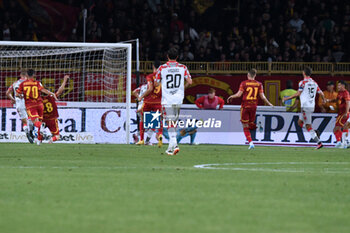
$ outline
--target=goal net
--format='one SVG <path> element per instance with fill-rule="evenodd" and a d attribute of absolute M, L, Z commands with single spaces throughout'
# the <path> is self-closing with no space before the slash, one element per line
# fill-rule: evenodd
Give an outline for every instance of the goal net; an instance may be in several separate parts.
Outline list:
<path fill-rule="evenodd" d="M 0 101 L 3 112 L 5 107 L 12 107 L 5 94 L 7 89 L 17 80 L 22 69 L 34 69 L 36 79 L 42 83 L 44 87 L 53 92 L 57 91 L 63 81 L 64 75 L 69 75 L 70 79 L 66 86 L 58 104 L 62 131 L 65 131 L 65 122 L 77 112 L 84 114 L 75 118 L 75 128 L 70 126 L 72 132 L 81 132 L 86 134 L 89 130 L 95 132 L 93 136 L 97 143 L 129 143 L 130 133 L 129 127 L 130 123 L 131 55 L 131 44 L 123 43 L 68 43 L 34 42 L 0 42 Z M 103 139 L 111 138 L 112 134 L 118 134 L 116 141 Z M 108 109 L 115 109 L 113 113 L 103 116 Z M 98 125 L 101 131 L 101 135 L 97 135 Z M 123 125 L 118 131 L 115 125 Z M 78 124 L 82 126 L 79 129 Z"/>

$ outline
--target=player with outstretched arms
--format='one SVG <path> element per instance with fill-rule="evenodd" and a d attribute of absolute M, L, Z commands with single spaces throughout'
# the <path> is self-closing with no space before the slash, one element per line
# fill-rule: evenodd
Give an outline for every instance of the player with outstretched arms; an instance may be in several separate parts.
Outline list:
<path fill-rule="evenodd" d="M 337 143 L 335 147 L 338 148 L 347 148 L 346 138 L 346 134 L 348 134 L 348 126 L 347 122 L 349 118 L 350 98 L 349 92 L 346 89 L 346 82 L 342 80 L 338 82 L 338 93 L 336 101 L 339 103 L 338 108 L 338 117 L 337 115 L 335 126 L 333 131 L 336 138 Z"/>
<path fill-rule="evenodd" d="M 312 139 L 318 143 L 316 149 L 319 149 L 323 147 L 323 145 L 318 136 L 316 132 L 312 127 L 312 114 L 315 108 L 315 101 L 316 93 L 320 94 L 320 95 L 325 103 L 325 98 L 323 93 L 320 89 L 317 83 L 310 77 L 312 73 L 312 69 L 310 67 L 306 67 L 303 72 L 303 80 L 299 82 L 298 92 L 288 97 L 283 98 L 283 103 L 287 100 L 292 99 L 298 97 L 300 98 L 301 106 L 301 114 L 298 121 L 298 125 L 303 129 L 304 123 L 307 131 L 309 132 Z"/>
<path fill-rule="evenodd" d="M 153 73 L 146 76 L 147 82 L 147 90 L 141 94 L 138 98 L 138 102 L 139 101 L 143 100 L 144 105 L 143 106 L 143 112 L 150 112 L 150 111 L 162 113 L 161 97 L 162 95 L 161 89 L 161 85 L 160 85 L 156 87 L 154 85 L 154 81 L 157 70 L 160 65 L 159 61 L 155 61 L 153 67 Z M 163 125 L 161 122 L 161 126 L 157 133 L 158 143 L 158 147 L 162 147 L 162 141 Z M 152 133 L 152 129 L 149 129 L 149 132 Z"/>
<path fill-rule="evenodd" d="M 167 53 L 168 62 L 160 66 L 157 71 L 154 84 L 157 88 L 161 83 L 162 97 L 161 103 L 163 108 L 163 118 L 167 124 L 169 137 L 169 145 L 166 151 L 167 155 L 173 155 L 177 154 L 180 150 L 177 144 L 176 136 L 176 123 L 179 117 L 180 110 L 184 97 L 184 90 L 187 86 L 192 84 L 191 76 L 186 66 L 177 62 L 178 54 L 178 50 L 173 47 Z"/>
<path fill-rule="evenodd" d="M 63 92 L 66 84 L 69 78 L 69 75 L 65 75 L 64 78 L 63 82 L 55 94 L 54 93 L 55 97 L 50 95 L 46 95 L 42 96 L 44 109 L 43 112 L 43 123 L 45 123 L 45 127 L 47 127 L 50 131 L 52 135 L 49 141 L 50 144 L 60 139 L 58 122 L 58 118 L 59 116 L 57 107 L 56 100 Z M 38 144 L 42 143 L 43 135 L 39 136 L 41 137 L 38 136 Z"/>
<path fill-rule="evenodd" d="M 18 88 L 16 92 L 16 96 L 24 98 L 25 102 L 25 105 L 29 118 L 34 124 L 38 131 L 38 137 L 41 137 L 41 133 L 40 131 L 42 123 L 43 115 L 43 104 L 41 96 L 41 92 L 53 96 L 57 101 L 57 98 L 54 93 L 51 92 L 44 88 L 41 82 L 35 80 L 35 73 L 33 69 L 30 69 L 27 71 L 28 79 L 21 83 Z"/>
<path fill-rule="evenodd" d="M 22 121 L 23 129 L 25 132 L 29 142 L 32 143 L 34 142 L 34 139 L 30 129 L 33 127 L 32 122 L 27 120 L 28 116 L 26 110 L 25 103 L 24 99 L 20 98 L 16 96 L 16 92 L 19 87 L 21 83 L 27 80 L 27 73 L 25 70 L 21 70 L 20 73 L 20 79 L 15 82 L 10 86 L 6 92 L 6 96 L 10 99 L 12 104 L 15 104 L 16 109 L 21 120 Z"/>
<path fill-rule="evenodd" d="M 255 123 L 257 104 L 258 106 L 258 94 L 262 100 L 269 106 L 273 106 L 267 99 L 264 94 L 262 83 L 255 80 L 256 75 L 258 70 L 252 68 L 247 75 L 247 80 L 243 81 L 240 85 L 239 90 L 236 94 L 230 96 L 227 100 L 228 104 L 232 99 L 242 97 L 241 108 L 241 121 L 243 128 L 244 133 L 246 138 L 249 143 L 248 149 L 253 149 L 254 145 L 251 136 L 250 130 L 254 130 L 257 128 Z"/>

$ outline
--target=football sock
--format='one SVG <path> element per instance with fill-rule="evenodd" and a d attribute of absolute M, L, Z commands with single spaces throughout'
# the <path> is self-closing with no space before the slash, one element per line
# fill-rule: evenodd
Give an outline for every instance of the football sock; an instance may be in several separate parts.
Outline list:
<path fill-rule="evenodd" d="M 317 135 L 315 131 L 316 130 L 314 130 L 311 128 L 307 129 L 307 130 L 310 134 L 311 138 L 318 143 L 320 142 L 320 140 Z"/>
<path fill-rule="evenodd" d="M 246 128 L 243 128 L 244 133 L 246 138 L 249 143 L 252 141 L 251 135 L 250 131 L 248 127 L 244 127 Z"/>
<path fill-rule="evenodd" d="M 345 143 L 346 142 L 348 130 L 343 130 L 342 135 L 342 143 Z"/>
<path fill-rule="evenodd" d="M 146 132 L 148 137 L 151 138 L 154 132 L 153 130 L 149 130 Z"/>
<path fill-rule="evenodd" d="M 140 137 L 140 141 L 143 141 L 144 139 L 144 132 L 143 123 L 141 120 L 139 124 Z"/>
<path fill-rule="evenodd" d="M 41 140 L 42 139 L 40 131 L 40 130 L 42 123 L 43 122 L 37 121 L 36 121 L 34 125 L 36 125 L 34 126 L 38 128 L 38 139 Z M 39 139 L 40 137 L 41 139 Z"/>
<path fill-rule="evenodd" d="M 53 138 L 52 136 L 52 141 L 57 141 L 58 139 L 57 135 L 56 137 L 55 135 Z"/>
<path fill-rule="evenodd" d="M 334 132 L 335 138 L 336 136 L 336 140 L 337 142 L 341 141 L 342 135 L 342 131 L 340 130 L 336 130 L 338 131 Z"/>
<path fill-rule="evenodd" d="M 196 135 L 197 132 L 194 133 L 190 135 L 191 139 L 190 143 L 193 144 L 195 139 Z"/>
<path fill-rule="evenodd" d="M 169 139 L 169 146 L 168 148 L 172 150 L 177 144 L 176 137 L 176 128 L 172 127 L 168 129 Z"/>

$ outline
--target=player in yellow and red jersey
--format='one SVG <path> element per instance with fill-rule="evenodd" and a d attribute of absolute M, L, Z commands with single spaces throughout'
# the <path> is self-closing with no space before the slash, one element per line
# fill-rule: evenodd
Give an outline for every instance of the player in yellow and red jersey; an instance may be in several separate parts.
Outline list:
<path fill-rule="evenodd" d="M 161 101 L 162 95 L 161 90 L 161 86 L 154 87 L 154 83 L 155 77 L 157 70 L 157 69 L 160 65 L 160 61 L 155 61 L 153 67 L 153 73 L 146 76 L 147 82 L 147 90 L 138 97 L 138 101 L 141 101 L 143 98 L 143 103 L 144 103 L 143 107 L 142 112 L 148 112 L 152 111 L 162 113 L 162 108 Z M 158 146 L 161 147 L 162 145 L 162 136 L 163 126 L 161 123 L 161 127 L 158 132 Z"/>
<path fill-rule="evenodd" d="M 49 129 L 52 135 L 51 140 L 50 138 L 49 143 L 52 143 L 60 139 L 59 131 L 58 120 L 57 120 L 59 116 L 57 108 L 56 99 L 63 93 L 64 89 L 65 86 L 69 77 L 70 76 L 66 75 L 65 74 L 63 82 L 60 87 L 55 94 L 54 94 L 56 98 L 54 98 L 54 96 L 47 95 L 42 97 L 43 101 L 43 105 L 44 109 L 43 114 L 43 121 L 48 129 Z M 41 138 L 37 140 L 42 140 L 42 138 Z"/>
<path fill-rule="evenodd" d="M 336 119 L 336 123 L 333 131 L 337 141 L 336 148 L 347 148 L 347 146 L 345 142 L 341 142 L 344 133 L 344 137 L 348 132 L 348 127 L 345 127 L 348 119 L 349 119 L 350 98 L 350 93 L 346 90 L 346 82 L 342 80 L 338 82 L 338 93 L 336 101 L 339 103 L 338 108 L 338 115 Z M 345 141 L 345 136 L 344 139 Z"/>
<path fill-rule="evenodd" d="M 46 89 L 42 86 L 41 82 L 35 80 L 35 73 L 33 69 L 29 69 L 27 72 L 28 78 L 26 81 L 22 82 L 16 91 L 16 96 L 24 98 L 28 117 L 34 124 L 34 125 L 38 130 L 38 137 L 42 137 L 40 130 L 41 128 L 43 116 L 43 105 L 42 101 L 41 92 L 49 95 L 53 96 L 53 98 L 57 99 L 55 94 Z"/>
<path fill-rule="evenodd" d="M 239 91 L 235 94 L 230 96 L 227 101 L 230 102 L 231 99 L 238 98 L 243 95 L 241 106 L 241 121 L 243 128 L 244 133 L 249 144 L 249 149 L 253 149 L 254 145 L 252 141 L 250 130 L 255 130 L 256 128 L 255 122 L 257 105 L 258 105 L 258 94 L 262 100 L 269 106 L 273 106 L 266 98 L 263 91 L 263 87 L 261 83 L 255 80 L 256 75 L 257 71 L 256 69 L 251 69 L 247 75 L 248 80 L 244 81 L 240 84 Z"/>

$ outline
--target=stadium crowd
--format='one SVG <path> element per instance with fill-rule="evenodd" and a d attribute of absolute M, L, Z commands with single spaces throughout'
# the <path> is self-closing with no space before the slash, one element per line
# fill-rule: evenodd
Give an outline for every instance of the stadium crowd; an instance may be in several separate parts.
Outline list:
<path fill-rule="evenodd" d="M 86 39 L 90 42 L 115 42 L 129 40 L 135 38 L 140 38 L 140 60 L 147 60 L 164 59 L 164 52 L 171 47 L 178 47 L 181 52 L 179 60 L 186 61 L 260 61 L 331 62 L 350 61 L 349 50 L 350 28 L 350 1 L 336 0 L 266 0 L 262 1 L 254 0 L 240 1 L 238 8 L 234 5 L 234 1 L 154 0 L 143 1 L 139 0 L 67 0 L 61 2 L 74 7 L 79 7 L 81 11 L 71 33 L 68 37 L 68 41 L 82 41 L 83 16 L 82 9 L 88 8 L 87 29 Z M 48 38 L 40 32 L 40 27 L 36 27 L 34 21 L 23 13 L 17 1 L 3 1 L 0 23 L 2 40 L 44 40 Z M 197 2 L 202 2 L 202 9 Z M 203 10 L 205 4 L 207 9 Z"/>

